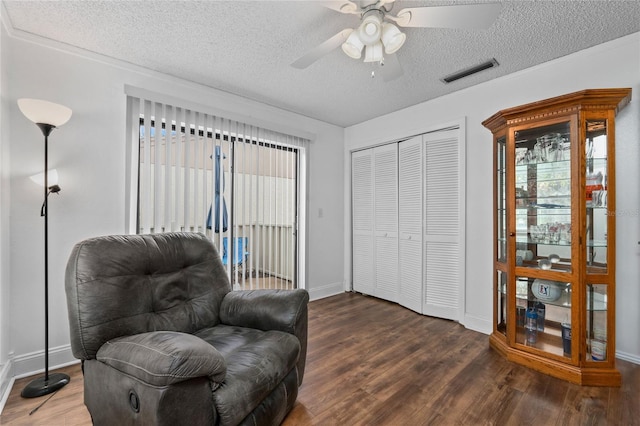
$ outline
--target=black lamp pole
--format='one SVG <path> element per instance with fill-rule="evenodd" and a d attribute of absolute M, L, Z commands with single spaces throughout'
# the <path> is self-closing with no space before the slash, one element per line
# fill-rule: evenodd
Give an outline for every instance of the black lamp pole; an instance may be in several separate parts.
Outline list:
<path fill-rule="evenodd" d="M 35 123 L 41 130 L 45 138 L 44 143 L 44 202 L 41 210 L 41 214 L 44 218 L 44 304 L 45 326 L 45 350 L 44 354 L 45 362 L 45 376 L 34 379 L 21 391 L 21 396 L 27 398 L 37 397 L 52 393 L 66 385 L 71 380 L 68 375 L 61 373 L 54 373 L 50 375 L 48 369 L 49 364 L 48 323 L 48 280 L 49 276 L 48 271 L 48 195 L 53 192 L 56 193 L 60 191 L 60 187 L 56 184 L 49 188 L 48 181 L 48 136 L 55 127 L 51 124 Z"/>

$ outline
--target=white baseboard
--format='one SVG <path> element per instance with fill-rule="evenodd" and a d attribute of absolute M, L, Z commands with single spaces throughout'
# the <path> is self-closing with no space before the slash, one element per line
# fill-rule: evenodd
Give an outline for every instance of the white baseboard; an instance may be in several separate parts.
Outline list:
<path fill-rule="evenodd" d="M 12 371 L 12 360 L 10 360 L 1 366 L 0 371 L 0 415 L 3 410 L 9 395 L 14 383 L 15 379 L 11 373 Z"/>
<path fill-rule="evenodd" d="M 616 351 L 616 358 L 636 364 L 640 365 L 640 356 L 623 352 L 619 351 Z"/>
<path fill-rule="evenodd" d="M 32 376 L 44 372 L 44 350 L 38 351 L 14 357 L 0 367 L 0 412 L 1 414 L 16 379 Z M 73 357 L 70 345 L 65 345 L 49 349 L 49 371 L 81 362 Z"/>
<path fill-rule="evenodd" d="M 18 356 L 13 358 L 13 372 L 15 378 L 21 378 L 44 372 L 44 350 L 38 351 Z M 49 370 L 59 368 L 81 362 L 73 356 L 70 345 L 69 344 L 49 349 Z"/>
<path fill-rule="evenodd" d="M 465 314 L 464 319 L 464 324 L 465 328 L 482 333 L 488 335 L 492 333 L 493 328 L 492 321 L 481 318 L 471 315 Z"/>
<path fill-rule="evenodd" d="M 468 315 L 465 315 L 465 322 L 464 324 L 465 328 L 483 333 L 489 335 L 492 333 L 492 322 L 476 317 Z M 619 351 L 616 351 L 615 358 L 629 362 L 640 365 L 640 356 L 637 355 Z"/>
<path fill-rule="evenodd" d="M 310 298 L 311 301 L 316 300 L 339 294 L 345 292 L 344 285 L 341 281 L 320 286 L 311 286 L 314 288 L 308 289 Z"/>

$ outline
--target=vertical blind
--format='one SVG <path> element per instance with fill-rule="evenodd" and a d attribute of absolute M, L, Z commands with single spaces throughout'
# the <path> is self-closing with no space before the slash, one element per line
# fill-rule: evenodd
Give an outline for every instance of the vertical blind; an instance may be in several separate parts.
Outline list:
<path fill-rule="evenodd" d="M 186 108 L 130 96 L 128 100 L 129 118 L 138 131 L 138 158 L 132 164 L 137 166 L 137 206 L 136 229 L 138 233 L 155 233 L 177 231 L 200 232 L 209 236 L 218 248 L 234 288 L 296 288 L 297 260 L 297 231 L 301 184 L 299 173 L 309 140 Z"/>

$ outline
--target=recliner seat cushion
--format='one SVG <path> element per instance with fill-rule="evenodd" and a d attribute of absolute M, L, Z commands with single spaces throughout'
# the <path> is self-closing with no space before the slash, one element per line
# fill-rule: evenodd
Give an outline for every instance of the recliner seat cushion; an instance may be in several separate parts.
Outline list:
<path fill-rule="evenodd" d="M 300 344 L 297 338 L 290 334 L 278 331 L 265 331 L 221 324 L 217 326 L 199 331 L 195 334 L 215 347 L 223 356 L 227 365 L 226 379 L 213 394 L 214 402 L 221 425 L 234 425 L 239 423 L 257 407 L 285 378 L 295 368 L 300 352 Z"/>

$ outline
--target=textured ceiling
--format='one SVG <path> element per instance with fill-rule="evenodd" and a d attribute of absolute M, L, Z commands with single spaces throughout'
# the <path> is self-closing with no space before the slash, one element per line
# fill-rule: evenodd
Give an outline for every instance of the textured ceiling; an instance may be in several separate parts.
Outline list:
<path fill-rule="evenodd" d="M 404 76 L 390 82 L 370 77 L 372 66 L 345 56 L 340 47 L 302 71 L 289 65 L 309 50 L 345 28 L 355 28 L 359 23 L 359 15 L 345 15 L 323 7 L 312 1 L 5 1 L 5 21 L 14 35 L 29 33 L 147 68 L 219 89 L 340 126 L 348 126 L 398 110 L 500 76 L 515 72 L 640 30 L 640 1 L 503 1 L 500 16 L 488 30 L 406 28 L 407 41 L 397 54 L 404 71 Z M 441 83 L 440 78 L 495 57 L 500 66 L 449 84 Z M 406 7 L 476 3 L 472 1 L 407 1 L 397 0 L 391 13 Z"/>

